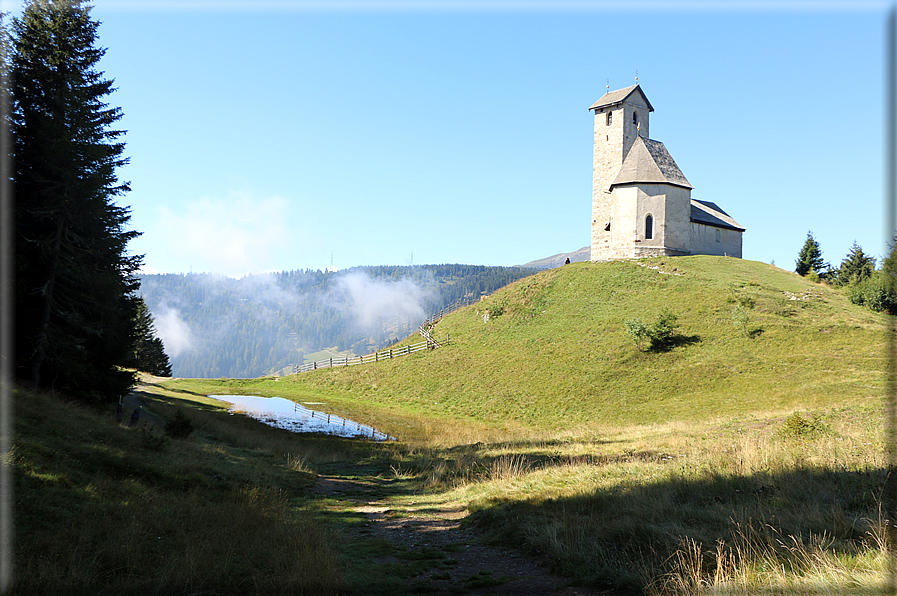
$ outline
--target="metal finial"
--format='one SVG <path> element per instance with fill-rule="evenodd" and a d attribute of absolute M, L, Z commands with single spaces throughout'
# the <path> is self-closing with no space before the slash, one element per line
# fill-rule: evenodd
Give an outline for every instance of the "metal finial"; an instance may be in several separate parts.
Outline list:
<path fill-rule="evenodd" d="M 638 72 L 636 69 L 635 80 L 637 86 L 638 83 Z"/>

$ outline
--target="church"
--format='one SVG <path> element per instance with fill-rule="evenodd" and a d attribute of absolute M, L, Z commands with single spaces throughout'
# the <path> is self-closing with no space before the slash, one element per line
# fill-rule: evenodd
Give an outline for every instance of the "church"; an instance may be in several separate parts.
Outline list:
<path fill-rule="evenodd" d="M 691 198 L 692 187 L 663 144 L 649 138 L 649 116 L 654 110 L 641 88 L 638 84 L 621 90 L 609 91 L 589 108 L 594 114 L 593 186 L 592 202 L 591 262 L 654 256 L 715 255 L 741 258 L 743 228 L 715 203 Z"/>

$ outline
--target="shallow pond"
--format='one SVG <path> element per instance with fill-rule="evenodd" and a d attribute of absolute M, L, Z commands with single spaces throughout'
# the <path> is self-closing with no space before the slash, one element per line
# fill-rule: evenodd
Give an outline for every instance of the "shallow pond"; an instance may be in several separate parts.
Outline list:
<path fill-rule="evenodd" d="M 300 433 L 322 433 L 345 437 L 364 437 L 379 441 L 394 440 L 396 439 L 369 426 L 322 412 L 312 410 L 298 403 L 279 397 L 269 397 L 234 395 L 208 395 L 210 398 L 230 403 L 229 412 L 243 414 L 272 426 Z"/>

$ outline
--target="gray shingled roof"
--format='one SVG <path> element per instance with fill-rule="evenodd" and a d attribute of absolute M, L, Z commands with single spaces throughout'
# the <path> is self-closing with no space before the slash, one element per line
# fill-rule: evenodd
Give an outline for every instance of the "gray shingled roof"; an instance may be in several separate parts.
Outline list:
<path fill-rule="evenodd" d="M 649 111 L 653 112 L 654 110 L 646 96 L 640 88 L 638 84 L 626 88 L 609 92 L 603 96 L 588 109 L 595 110 L 605 107 L 622 103 L 633 93 L 637 90 L 643 97 L 648 107 Z"/>
<path fill-rule="evenodd" d="M 691 199 L 691 211 L 690 218 L 692 222 L 700 223 L 712 226 L 740 231 L 744 231 L 745 229 L 715 204 L 711 202 Z"/>
<path fill-rule="evenodd" d="M 622 165 L 621 172 L 610 186 L 639 183 L 665 183 L 687 188 L 693 188 L 682 173 L 669 153 L 661 142 L 638 137 L 633 144 Z"/>

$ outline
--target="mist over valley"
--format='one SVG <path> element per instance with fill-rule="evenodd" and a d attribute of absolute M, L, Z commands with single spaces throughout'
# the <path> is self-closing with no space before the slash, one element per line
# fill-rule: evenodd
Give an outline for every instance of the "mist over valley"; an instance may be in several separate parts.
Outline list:
<path fill-rule="evenodd" d="M 359 267 L 338 271 L 304 270 L 248 275 L 238 279 L 207 273 L 142 275 L 140 292 L 152 314 L 158 335 L 163 341 L 175 377 L 212 378 L 244 378 L 282 374 L 306 360 L 325 358 L 325 354 L 358 355 L 377 350 L 412 334 L 427 316 L 461 299 L 476 299 L 536 271 L 531 268 L 454 265 L 385 266 Z"/>

